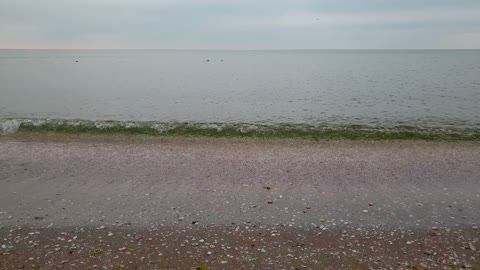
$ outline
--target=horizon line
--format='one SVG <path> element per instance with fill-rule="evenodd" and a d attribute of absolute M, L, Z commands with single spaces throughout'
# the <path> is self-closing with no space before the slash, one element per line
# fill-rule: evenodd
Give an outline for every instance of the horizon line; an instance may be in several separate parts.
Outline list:
<path fill-rule="evenodd" d="M 179 51 L 417 51 L 421 50 L 426 51 L 463 51 L 480 50 L 480 48 L 416 48 L 387 48 L 351 49 L 336 49 L 332 48 L 324 49 L 191 49 L 177 48 L 179 49 L 171 48 L 1 48 L 0 46 L 0 50 L 150 50 Z"/>

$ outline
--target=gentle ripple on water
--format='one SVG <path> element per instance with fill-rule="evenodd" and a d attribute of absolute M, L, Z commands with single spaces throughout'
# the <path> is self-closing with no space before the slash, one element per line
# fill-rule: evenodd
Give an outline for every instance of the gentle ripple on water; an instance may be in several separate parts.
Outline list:
<path fill-rule="evenodd" d="M 347 124 L 388 125 L 480 126 L 480 51 L 230 51 L 107 51 L 74 51 L 0 50 L 0 117 L 65 118 L 153 121 L 297 123 L 317 124 L 324 123 Z"/>

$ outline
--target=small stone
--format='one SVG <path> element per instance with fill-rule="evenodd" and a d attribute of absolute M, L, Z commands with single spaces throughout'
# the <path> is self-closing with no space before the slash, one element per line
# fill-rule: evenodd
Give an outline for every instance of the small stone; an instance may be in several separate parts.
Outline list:
<path fill-rule="evenodd" d="M 368 210 L 364 209 L 366 210 L 361 211 L 364 213 L 368 213 Z"/>
<path fill-rule="evenodd" d="M 267 201 L 268 204 L 273 204 L 273 201 Z"/>
<path fill-rule="evenodd" d="M 477 230 L 478 230 L 479 227 L 477 226 L 472 226 L 472 229 Z"/>
<path fill-rule="evenodd" d="M 264 189 L 269 190 L 271 190 L 271 187 L 267 186 L 264 186 Z"/>
<path fill-rule="evenodd" d="M 372 206 L 373 206 L 373 203 L 370 203 L 367 205 Z"/>
<path fill-rule="evenodd" d="M 126 250 L 126 247 L 122 247 L 122 248 L 117 249 L 122 252 Z"/>
<path fill-rule="evenodd" d="M 183 221 L 184 219 L 184 217 L 182 216 L 178 218 L 179 221 Z"/>
<path fill-rule="evenodd" d="M 429 256 L 433 255 L 433 251 L 427 250 L 423 252 L 425 253 L 424 254 Z"/>
<path fill-rule="evenodd" d="M 192 224 L 195 225 L 199 223 L 199 221 L 192 221 Z"/>

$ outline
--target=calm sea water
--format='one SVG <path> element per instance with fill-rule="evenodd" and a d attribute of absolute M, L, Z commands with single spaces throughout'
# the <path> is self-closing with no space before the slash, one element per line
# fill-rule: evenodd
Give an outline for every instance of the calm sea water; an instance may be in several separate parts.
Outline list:
<path fill-rule="evenodd" d="M 480 51 L 192 51 L 116 50 L 81 51 L 43 50 L 0 50 L 0 118 L 13 117 L 42 118 L 76 118 L 92 120 L 115 120 L 274 123 L 343 124 L 393 125 L 399 124 L 441 126 L 480 126 Z"/>

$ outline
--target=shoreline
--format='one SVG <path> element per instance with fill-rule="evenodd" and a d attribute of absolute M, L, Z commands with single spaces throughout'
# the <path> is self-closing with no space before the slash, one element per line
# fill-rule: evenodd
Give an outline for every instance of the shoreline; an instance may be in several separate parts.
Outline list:
<path fill-rule="evenodd" d="M 48 144 L 53 143 L 63 143 L 75 145 L 80 144 L 125 145 L 176 145 L 181 144 L 194 147 L 206 145 L 224 147 L 229 145 L 233 146 L 248 145 L 259 145 L 275 147 L 281 145 L 294 147 L 299 146 L 318 146 L 341 147 L 389 147 L 438 147 L 473 146 L 475 147 L 480 145 L 480 141 L 472 140 L 458 140 L 454 141 L 436 140 L 369 140 L 361 139 L 357 140 L 341 139 L 335 139 L 317 140 L 305 138 L 281 138 L 275 137 L 269 138 L 247 137 L 220 137 L 198 136 L 161 136 L 133 134 L 109 134 L 87 133 L 68 133 L 46 132 L 19 132 L 14 134 L 0 135 L 0 142 L 44 143 Z"/>
<path fill-rule="evenodd" d="M 0 122 L 3 134 L 67 134 L 71 135 L 80 134 L 107 135 L 139 135 L 165 137 L 200 137 L 223 138 L 248 138 L 271 139 L 295 139 L 321 141 L 350 140 L 371 141 L 387 141 L 391 140 L 408 141 L 443 141 L 447 142 L 464 141 L 480 141 L 480 128 L 474 127 L 428 127 L 406 126 L 372 126 L 350 125 L 324 125 L 290 124 L 260 124 L 238 123 L 191 123 L 167 122 L 110 121 L 70 120 L 54 119 L 11 119 Z"/>

